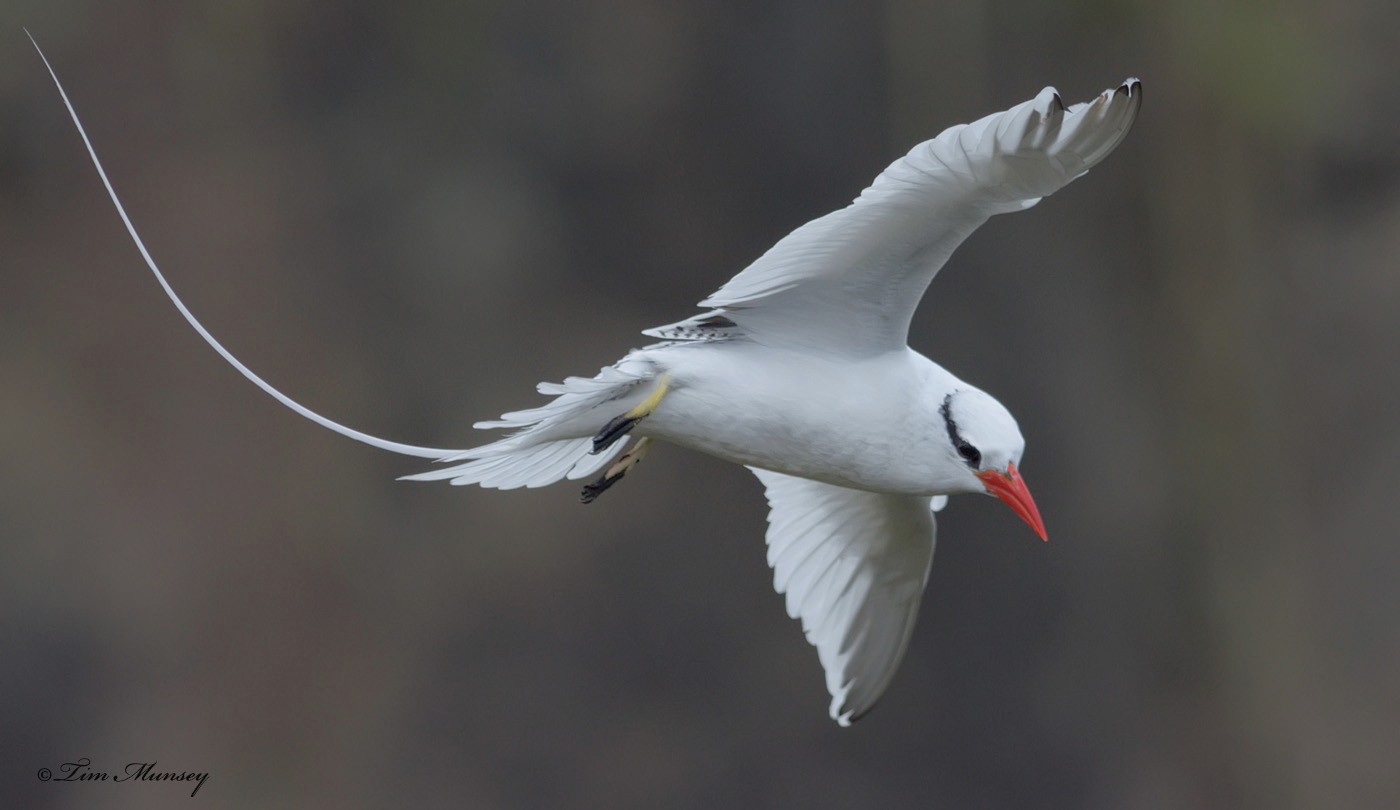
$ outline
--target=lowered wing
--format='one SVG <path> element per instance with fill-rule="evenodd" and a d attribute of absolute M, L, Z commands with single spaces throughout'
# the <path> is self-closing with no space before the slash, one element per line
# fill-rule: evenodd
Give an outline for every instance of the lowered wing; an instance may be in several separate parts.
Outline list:
<path fill-rule="evenodd" d="M 935 525 L 931 507 L 941 507 L 947 498 L 889 495 L 855 490 L 750 467 L 765 486 L 770 512 L 766 542 L 776 590 L 785 595 L 788 615 L 801 621 L 807 640 L 817 649 L 831 697 L 830 716 L 844 727 L 867 712 L 886 689 L 906 651 L 934 551 Z"/>

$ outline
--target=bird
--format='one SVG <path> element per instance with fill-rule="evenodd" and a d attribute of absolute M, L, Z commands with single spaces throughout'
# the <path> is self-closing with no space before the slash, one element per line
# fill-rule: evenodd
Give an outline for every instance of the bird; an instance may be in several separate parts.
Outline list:
<path fill-rule="evenodd" d="M 209 333 L 176 294 L 132 224 L 57 74 L 34 42 L 127 233 L 172 304 L 211 347 L 253 383 L 301 416 L 348 437 L 386 451 L 433 460 L 437 466 L 402 479 L 509 489 L 596 477 L 583 487 L 581 501 L 591 503 L 628 474 L 657 443 L 677 445 L 748 467 L 764 488 L 769 511 L 765 541 L 776 590 L 816 651 L 825 676 L 831 719 L 846 727 L 867 713 L 886 690 L 909 644 L 935 549 L 935 516 L 954 494 L 993 494 L 1045 540 L 1048 532 L 1019 468 L 1026 444 L 1013 415 L 996 399 L 908 346 L 908 327 L 925 290 L 952 252 L 991 216 L 1028 209 L 1095 166 L 1123 142 L 1143 101 L 1141 81 L 1132 78 L 1084 103 L 1067 107 L 1054 87 L 1008 109 L 944 131 L 891 163 L 850 205 L 800 226 L 698 304 L 696 316 L 642 332 L 658 341 L 632 350 L 594 375 L 537 385 L 547 403 L 473 425 L 508 434 L 469 449 L 430 448 L 390 441 L 349 428 L 301 405 L 256 375 Z"/>

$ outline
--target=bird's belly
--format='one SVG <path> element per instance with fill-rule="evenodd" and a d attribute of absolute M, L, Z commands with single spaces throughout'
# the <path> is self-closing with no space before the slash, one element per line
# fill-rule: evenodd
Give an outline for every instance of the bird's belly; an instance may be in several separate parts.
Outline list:
<path fill-rule="evenodd" d="M 920 472 L 921 441 L 900 428 L 907 418 L 906 386 L 884 379 L 877 371 L 843 366 L 776 365 L 770 362 L 746 364 L 740 354 L 712 369 L 701 363 L 674 369 L 675 385 L 654 413 L 639 426 L 639 432 L 733 462 L 864 490 L 905 494 L 928 494 L 928 480 Z"/>

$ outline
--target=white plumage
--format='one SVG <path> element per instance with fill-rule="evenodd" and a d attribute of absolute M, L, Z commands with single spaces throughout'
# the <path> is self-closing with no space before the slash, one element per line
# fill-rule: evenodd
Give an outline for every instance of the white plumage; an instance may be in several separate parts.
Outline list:
<path fill-rule="evenodd" d="M 1014 419 L 999 402 L 906 346 L 908 327 L 922 293 L 955 248 L 991 215 L 1024 210 L 1087 171 L 1116 147 L 1133 123 L 1141 101 L 1140 84 L 1133 80 L 1067 110 L 1053 88 L 1003 112 L 947 130 L 893 163 L 849 206 L 799 227 L 699 304 L 709 311 L 645 333 L 665 341 L 632 352 L 594 377 L 538 386 L 551 402 L 475 426 L 513 431 L 502 439 L 468 450 L 428 448 L 388 441 L 343 426 L 296 403 L 241 364 L 190 313 L 162 275 L 126 214 L 62 86 L 57 87 L 106 189 L 147 265 L 186 320 L 239 372 L 296 412 L 343 435 L 392 452 L 434 459 L 447 465 L 406 478 L 499 488 L 533 487 L 607 471 L 593 497 L 627 472 L 652 440 L 672 442 L 748 466 L 764 485 L 770 509 L 767 545 L 777 591 L 785 595 L 788 614 L 799 620 L 825 671 L 833 718 L 845 726 L 868 711 L 888 686 L 909 642 L 933 555 L 936 512 L 952 493 L 983 492 L 999 496 L 1044 537 L 1043 524 L 1017 469 L 1025 445 Z M 642 437 L 625 455 L 629 430 Z"/>
<path fill-rule="evenodd" d="M 786 596 L 787 615 L 800 620 L 808 641 L 816 647 L 832 699 L 829 713 L 842 725 L 848 725 L 872 707 L 891 679 L 909 641 L 933 555 L 935 528 L 929 497 L 872 493 L 751 468 L 765 487 L 770 510 L 767 540 L 769 565 L 773 568 L 775 589 Z"/>

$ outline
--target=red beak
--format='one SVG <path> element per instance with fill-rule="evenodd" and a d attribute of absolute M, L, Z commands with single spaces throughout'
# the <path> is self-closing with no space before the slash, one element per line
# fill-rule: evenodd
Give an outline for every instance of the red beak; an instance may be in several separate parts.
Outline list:
<path fill-rule="evenodd" d="M 1005 503 L 1033 529 L 1042 540 L 1048 541 L 1046 529 L 1033 499 L 1023 479 L 1013 463 L 1009 463 L 1006 473 L 991 470 L 976 474 L 983 482 L 988 492 L 996 496 Z"/>

